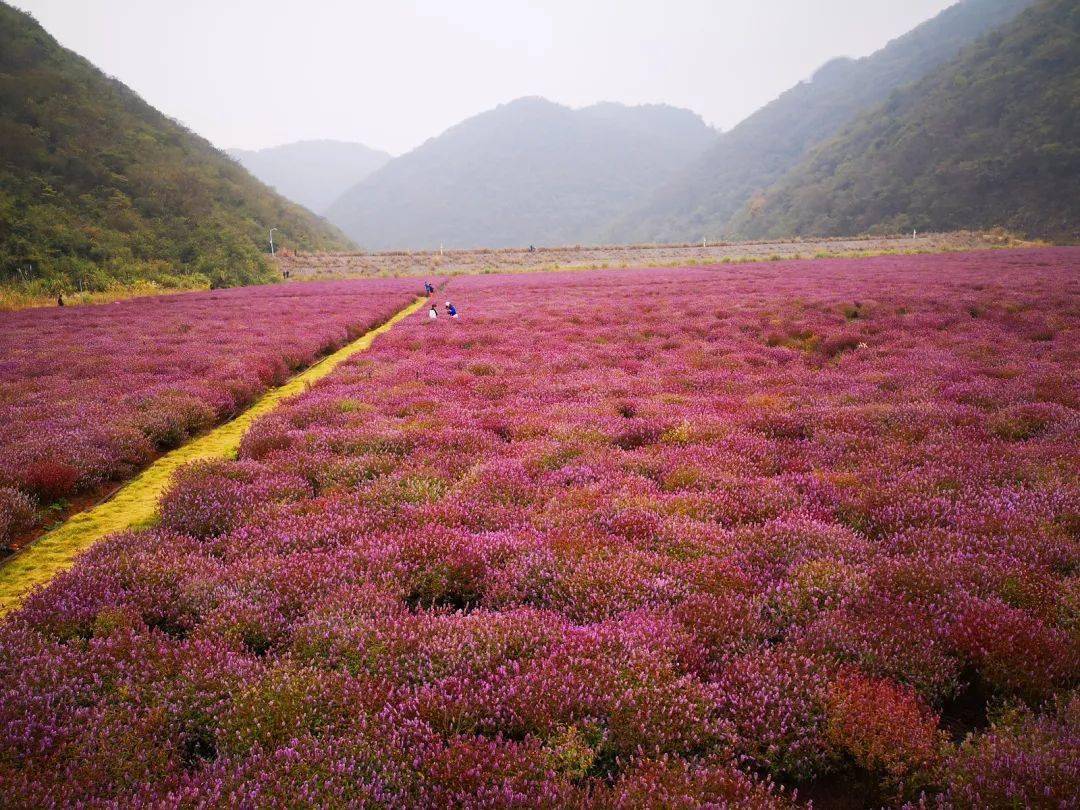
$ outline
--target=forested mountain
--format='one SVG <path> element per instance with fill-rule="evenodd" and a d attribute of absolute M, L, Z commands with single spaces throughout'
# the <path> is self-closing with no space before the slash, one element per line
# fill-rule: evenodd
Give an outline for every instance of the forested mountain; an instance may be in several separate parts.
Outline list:
<path fill-rule="evenodd" d="M 115 282 L 155 281 L 171 285 L 200 281 L 221 285 L 268 279 L 271 271 L 264 254 L 268 227 L 276 227 L 279 244 L 304 249 L 345 248 L 349 241 L 332 226 L 273 192 L 212 145 L 154 109 L 119 81 L 109 78 L 83 58 L 59 45 L 32 17 L 0 2 L 0 281 L 39 290 L 61 287 L 103 288 Z"/>
<path fill-rule="evenodd" d="M 924 77 L 983 34 L 1011 20 L 1034 0 L 963 0 L 868 57 L 856 60 L 843 58 L 830 61 L 809 80 L 794 87 L 726 133 L 720 135 L 716 143 L 640 206 L 627 211 L 604 233 L 611 242 L 696 241 L 703 237 L 720 238 L 732 235 L 731 219 L 759 192 L 769 187 L 800 161 L 810 149 L 832 137 L 866 109 L 882 103 L 893 90 Z"/>
<path fill-rule="evenodd" d="M 340 195 L 391 159 L 388 153 L 357 143 L 329 140 L 313 140 L 292 143 L 259 150 L 231 149 L 227 152 L 256 177 L 288 198 L 317 213 L 323 213 Z"/>
<path fill-rule="evenodd" d="M 717 136 L 696 114 L 660 104 L 632 107 L 603 103 L 576 111 L 540 98 L 522 98 L 466 120 L 407 154 L 395 159 L 352 188 L 327 211 L 327 216 L 365 249 L 535 245 L 595 242 L 599 228 L 627 206 L 641 199 L 709 145 Z"/>
<path fill-rule="evenodd" d="M 979 40 L 951 63 L 920 82 L 895 92 L 885 105 L 864 115 L 838 138 L 821 147 L 737 219 L 735 230 L 742 236 L 805 234 L 826 235 L 872 231 L 943 230 L 1000 226 L 1021 232 L 1073 239 L 1080 237 L 1080 5 L 1074 0 L 1043 0 L 1011 23 Z"/>

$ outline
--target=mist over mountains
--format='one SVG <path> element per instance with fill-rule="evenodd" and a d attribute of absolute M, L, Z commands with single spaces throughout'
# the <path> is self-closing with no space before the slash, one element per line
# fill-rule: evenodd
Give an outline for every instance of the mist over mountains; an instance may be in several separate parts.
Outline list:
<path fill-rule="evenodd" d="M 259 150 L 229 149 L 228 153 L 257 178 L 280 193 L 320 215 L 345 191 L 391 160 L 391 154 L 358 143 L 330 140 L 312 140 L 291 143 Z"/>
<path fill-rule="evenodd" d="M 541 98 L 522 98 L 468 119 L 386 165 L 349 190 L 327 210 L 328 218 L 365 249 L 501 246 L 587 242 L 595 239 L 601 227 L 628 206 L 640 200 L 713 142 L 717 135 L 695 113 L 663 105 L 628 106 L 606 103 L 575 110 Z"/>
<path fill-rule="evenodd" d="M 366 249 L 669 242 L 863 232 L 894 232 L 915 223 L 924 228 L 1015 226 L 1029 233 L 1062 232 L 1065 214 L 1058 210 L 1047 224 L 1039 221 L 1037 185 L 1028 189 L 1026 212 L 1015 216 L 1004 206 L 969 205 L 962 191 L 951 194 L 954 208 L 979 212 L 967 217 L 945 216 L 916 193 L 906 197 L 891 178 L 867 170 L 863 173 L 890 185 L 891 206 L 876 207 L 861 199 L 865 211 L 882 214 L 831 218 L 828 212 L 840 190 L 823 181 L 840 163 L 806 169 L 807 161 L 857 121 L 890 115 L 887 106 L 917 82 L 948 83 L 952 64 L 993 34 L 1031 6 L 1046 7 L 1053 0 L 962 0 L 866 58 L 836 58 L 726 133 L 715 134 L 692 112 L 659 105 L 635 107 L 604 103 L 576 111 L 540 98 L 523 98 L 473 117 L 371 173 L 325 210 L 329 219 Z M 974 108 L 992 109 L 996 101 L 974 86 L 936 95 L 934 102 L 967 109 L 952 122 L 954 133 L 981 116 Z M 1047 92 L 1024 92 L 1031 108 L 1076 93 L 1062 64 L 1037 72 Z M 940 146 L 944 162 L 990 161 L 989 145 L 1015 139 L 1001 132 L 997 138 L 969 137 L 966 158 L 940 142 L 923 155 L 932 162 Z M 997 60 L 979 82 L 1020 69 L 1025 54 L 1017 51 Z M 853 161 L 870 146 L 866 138 L 849 141 L 842 162 Z M 775 212 L 793 207 L 771 192 L 774 187 L 806 209 L 796 219 Z M 1048 173 L 1066 153 L 1052 150 L 1040 170 Z M 1001 127 L 1024 128 L 1022 116 L 1002 118 Z M 876 143 L 873 160 L 896 164 Z M 1009 181 L 998 186 L 1002 200 L 1014 195 Z M 751 214 L 769 201 L 769 217 L 756 218 Z M 1080 44 L 1067 31 L 1062 37 L 1078 51 Z M 1072 169 L 1062 163 L 1058 177 L 1071 177 Z M 1057 124 L 1068 126 L 1068 115 L 1056 115 Z M 1002 83 L 1002 94 L 1018 88 Z M 813 192 L 799 189 L 812 182 Z M 1048 24 L 1041 16 L 1032 25 Z"/>

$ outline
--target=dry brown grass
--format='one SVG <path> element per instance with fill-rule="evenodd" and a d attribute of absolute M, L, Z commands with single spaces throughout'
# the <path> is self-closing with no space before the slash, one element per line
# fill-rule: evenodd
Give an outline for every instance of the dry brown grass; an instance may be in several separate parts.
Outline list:
<path fill-rule="evenodd" d="M 64 293 L 65 306 L 76 306 L 96 304 L 104 304 L 135 297 L 157 295 L 208 288 L 204 286 L 164 287 L 154 284 L 144 283 L 119 286 L 100 292 L 86 292 Z M 56 295 L 29 295 L 14 289 L 0 287 L 0 311 L 10 311 L 38 307 L 56 307 Z"/>
<path fill-rule="evenodd" d="M 474 274 L 579 269 L 700 265 L 754 261 L 773 261 L 782 259 L 880 255 L 890 253 L 929 253 L 1030 245 L 1004 232 L 958 232 L 942 234 L 921 234 L 915 237 L 873 237 L 831 238 L 729 243 L 662 245 L 540 247 L 532 251 L 521 248 L 430 251 L 395 251 L 376 253 L 284 253 L 279 258 L 281 269 L 290 271 L 293 279 L 311 279 Z"/>

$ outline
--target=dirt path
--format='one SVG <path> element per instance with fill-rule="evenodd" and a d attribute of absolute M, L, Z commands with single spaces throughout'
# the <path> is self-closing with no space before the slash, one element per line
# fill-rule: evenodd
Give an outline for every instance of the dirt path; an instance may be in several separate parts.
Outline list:
<path fill-rule="evenodd" d="M 425 305 L 427 299 L 419 298 L 383 324 L 328 356 L 279 387 L 269 391 L 233 420 L 164 455 L 116 492 L 109 500 L 76 515 L 32 544 L 4 560 L 0 569 L 0 616 L 15 608 L 35 588 L 71 566 L 76 555 L 106 536 L 124 530 L 152 524 L 156 518 L 158 503 L 177 469 L 196 460 L 234 457 L 243 437 L 254 420 L 276 408 L 282 401 L 305 391 L 307 387 L 327 375 L 346 359 L 369 348 L 376 337 Z"/>

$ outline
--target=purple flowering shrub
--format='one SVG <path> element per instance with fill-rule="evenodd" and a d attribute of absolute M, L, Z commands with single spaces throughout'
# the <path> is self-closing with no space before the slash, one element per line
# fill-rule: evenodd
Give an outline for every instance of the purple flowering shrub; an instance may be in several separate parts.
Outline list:
<path fill-rule="evenodd" d="M 115 478 L 121 478 L 147 462 L 157 450 L 168 449 L 244 408 L 269 387 L 282 383 L 290 374 L 389 318 L 418 294 L 414 282 L 388 279 L 270 286 L 136 299 L 105 305 L 60 309 L 34 309 L 0 315 L 0 487 L 16 488 L 44 505 Z"/>
<path fill-rule="evenodd" d="M 1079 251 L 1054 249 L 703 268 L 455 278 L 449 289 L 462 318 L 404 321 L 327 378 L 252 427 L 236 460 L 188 467 L 162 501 L 160 526 L 106 539 L 0 625 L 0 803 L 17 807 L 56 804 L 671 807 L 787 807 L 843 786 L 866 804 L 1066 806 L 1077 793 L 1075 713 L 1079 649 L 1077 308 Z"/>
<path fill-rule="evenodd" d="M 945 747 L 945 734 L 938 728 L 939 718 L 919 700 L 913 689 L 884 680 L 870 679 L 861 674 L 845 674 L 835 679 L 831 687 L 828 702 L 827 736 L 831 744 L 856 766 L 871 775 L 883 800 L 898 800 L 935 781 L 939 759 Z"/>
<path fill-rule="evenodd" d="M 199 538 L 214 537 L 253 521 L 256 515 L 275 503 L 301 499 L 311 494 L 311 488 L 307 480 L 299 476 L 266 468 L 258 462 L 244 460 L 235 462 L 210 461 L 193 463 L 177 473 L 161 501 L 162 527 Z"/>
<path fill-rule="evenodd" d="M 1052 702 L 1038 715 L 1025 707 L 1010 707 L 1002 713 L 985 733 L 968 740 L 959 748 L 946 765 L 947 799 L 956 807 L 1006 807 L 1011 806 L 1070 807 L 1080 793 L 1080 696 L 1074 691 Z"/>
<path fill-rule="evenodd" d="M 21 533 L 33 525 L 36 511 L 33 499 L 25 493 L 10 487 L 0 487 L 0 546 L 5 545 Z"/>

